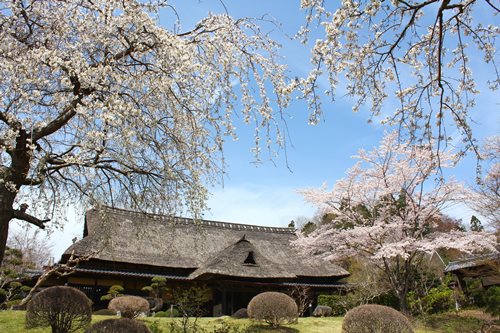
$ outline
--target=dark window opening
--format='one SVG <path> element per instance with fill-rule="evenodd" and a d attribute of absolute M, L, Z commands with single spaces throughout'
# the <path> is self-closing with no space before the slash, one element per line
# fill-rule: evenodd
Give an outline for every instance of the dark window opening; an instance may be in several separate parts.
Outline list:
<path fill-rule="evenodd" d="M 247 258 L 245 259 L 243 264 L 246 265 L 254 266 L 257 265 L 255 261 L 254 255 L 253 251 L 250 251 L 248 254 Z"/>

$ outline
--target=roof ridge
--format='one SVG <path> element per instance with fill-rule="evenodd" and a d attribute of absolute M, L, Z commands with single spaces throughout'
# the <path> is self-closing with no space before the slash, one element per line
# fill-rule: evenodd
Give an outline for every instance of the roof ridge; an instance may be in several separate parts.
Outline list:
<path fill-rule="evenodd" d="M 175 216 L 171 216 L 152 213 L 128 210 L 121 208 L 117 208 L 103 205 L 98 208 L 94 207 L 90 209 L 95 211 L 101 209 L 109 212 L 118 213 L 143 217 L 147 217 L 154 220 L 168 220 L 173 221 L 177 224 L 190 225 L 201 225 L 201 226 L 218 228 L 242 231 L 252 231 L 261 232 L 280 233 L 295 234 L 295 229 L 288 227 L 276 227 L 252 225 L 248 224 L 243 224 L 202 219 L 197 219 Z"/>

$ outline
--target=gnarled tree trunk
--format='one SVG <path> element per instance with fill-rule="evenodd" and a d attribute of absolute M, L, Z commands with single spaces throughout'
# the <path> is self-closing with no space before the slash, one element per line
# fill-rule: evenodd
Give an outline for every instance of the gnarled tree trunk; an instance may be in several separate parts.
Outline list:
<path fill-rule="evenodd" d="M 9 229 L 9 223 L 13 216 L 13 205 L 15 197 L 15 193 L 11 192 L 4 186 L 0 186 L 0 268 L 5 254 L 5 252 Z"/>

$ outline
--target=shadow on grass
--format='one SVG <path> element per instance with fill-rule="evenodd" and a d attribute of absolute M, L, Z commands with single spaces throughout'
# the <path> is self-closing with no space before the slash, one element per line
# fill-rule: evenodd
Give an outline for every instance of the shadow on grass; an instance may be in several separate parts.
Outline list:
<path fill-rule="evenodd" d="M 294 328 L 286 327 L 271 328 L 270 326 L 266 325 L 252 325 L 248 327 L 250 332 L 255 333 L 299 333 L 299 330 Z"/>

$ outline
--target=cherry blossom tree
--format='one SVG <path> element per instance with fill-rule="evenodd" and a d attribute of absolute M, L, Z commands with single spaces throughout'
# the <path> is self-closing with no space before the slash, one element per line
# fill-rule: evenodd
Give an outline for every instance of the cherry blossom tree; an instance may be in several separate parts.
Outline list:
<path fill-rule="evenodd" d="M 165 1 L 63 0 L 1 0 L 0 5 L 0 263 L 3 256 L 11 219 L 19 219 L 43 228 L 53 213 L 77 199 L 158 212 L 188 209 L 195 215 L 203 209 L 207 194 L 206 185 L 218 181 L 223 171 L 223 144 L 227 137 L 236 139 L 234 116 L 255 128 L 255 152 L 257 157 L 262 148 L 269 148 L 271 153 L 283 145 L 281 112 L 289 103 L 291 94 L 297 85 L 295 80 L 288 81 L 285 75 L 286 68 L 277 61 L 278 46 L 250 19 L 234 19 L 227 15 L 209 15 L 189 31 L 168 30 L 158 24 L 159 11 L 169 7 Z"/>
<path fill-rule="evenodd" d="M 333 96 L 339 83 L 346 84 L 347 94 L 357 99 L 352 110 L 357 111 L 361 106 L 370 103 L 372 117 L 399 128 L 400 134 L 405 135 L 414 142 L 438 142 L 433 148 L 441 151 L 450 137 L 460 135 L 464 143 L 463 152 L 473 148 L 478 156 L 477 145 L 470 126 L 472 118 L 470 111 L 475 105 L 475 95 L 479 93 L 477 78 L 473 73 L 473 67 L 480 69 L 488 68 L 490 76 L 483 83 L 493 90 L 497 90 L 500 84 L 500 77 L 495 56 L 495 45 L 500 31 L 493 20 L 500 10 L 496 1 L 464 0 L 356 0 L 329 1 L 321 0 L 301 0 L 301 7 L 307 12 L 307 23 L 300 33 L 305 42 L 318 25 L 323 31 L 324 37 L 315 41 L 311 57 L 314 69 L 307 78 L 302 81 L 304 92 L 311 106 L 319 110 L 320 99 L 317 93 L 320 77 L 324 74 L 328 74 L 329 86 L 327 93 Z M 396 106 L 390 105 L 392 113 L 382 109 L 389 99 L 396 99 Z M 312 114 L 311 122 L 317 122 L 321 112 Z M 482 60 L 475 61 L 471 54 L 482 56 Z"/>
<path fill-rule="evenodd" d="M 484 177 L 481 178 L 476 186 L 472 190 L 472 194 L 469 201 L 471 206 L 481 214 L 487 218 L 490 226 L 500 232 L 500 136 L 494 136 L 487 139 L 481 154 L 483 159 L 486 163 L 486 171 Z"/>
<path fill-rule="evenodd" d="M 444 152 L 438 156 L 426 145 L 419 146 L 399 142 L 397 133 L 393 132 L 385 136 L 379 147 L 369 152 L 361 150 L 357 157 L 358 161 L 347 173 L 346 177 L 338 181 L 330 192 L 324 187 L 320 189 L 308 189 L 300 191 L 306 200 L 316 205 L 322 214 L 329 214 L 332 222 L 323 224 L 307 236 L 302 236 L 295 243 L 304 252 L 321 256 L 328 260 L 336 260 L 352 257 L 363 258 L 370 261 L 383 272 L 393 291 L 399 298 L 402 311 L 407 311 L 406 297 L 413 273 L 422 265 L 427 255 L 441 249 L 455 249 L 465 254 L 476 252 L 495 251 L 496 240 L 493 235 L 482 232 L 467 232 L 452 230 L 445 232 L 433 230 L 433 222 L 442 217 L 442 211 L 452 205 L 465 200 L 466 192 L 462 185 L 453 180 L 444 180 L 443 171 L 437 171 L 438 162 L 442 168 L 453 166 L 456 157 L 449 152 Z"/>

